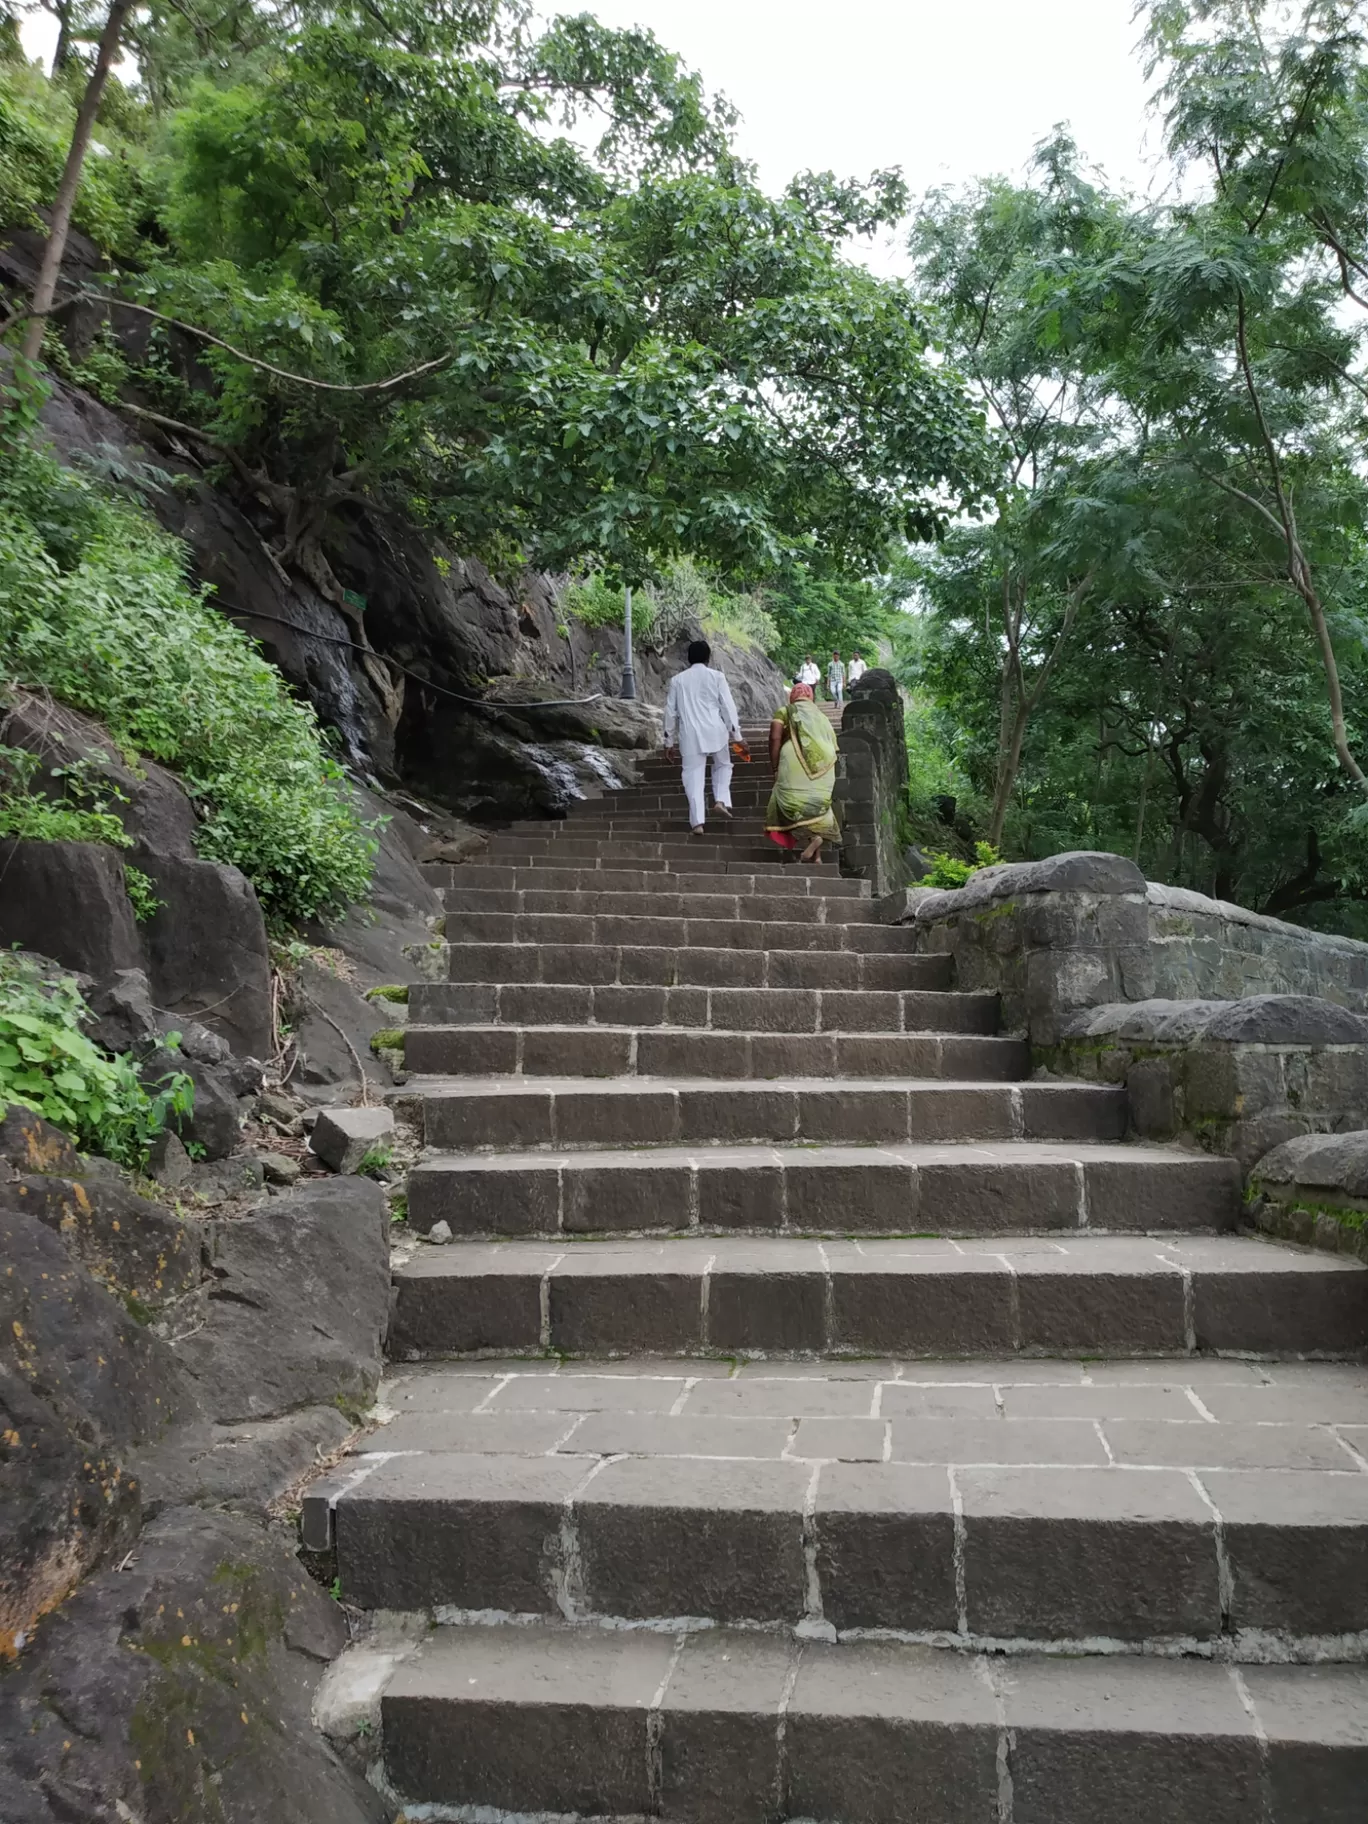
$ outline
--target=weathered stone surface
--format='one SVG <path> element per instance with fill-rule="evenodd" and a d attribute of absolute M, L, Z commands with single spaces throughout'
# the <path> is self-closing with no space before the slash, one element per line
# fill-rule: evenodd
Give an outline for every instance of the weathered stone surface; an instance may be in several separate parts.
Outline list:
<path fill-rule="evenodd" d="M 1368 1129 L 1346 1133 L 1307 1135 L 1285 1142 L 1257 1161 L 1250 1179 L 1268 1194 L 1294 1196 L 1300 1192 L 1323 1201 L 1358 1203 L 1368 1199 Z"/>
<path fill-rule="evenodd" d="M 200 1019 L 227 1038 L 236 1052 L 268 1057 L 272 1047 L 269 956 L 264 919 L 253 887 L 239 870 L 229 865 L 162 854 L 139 846 L 131 858 L 151 879 L 162 905 L 138 930 L 157 1007 L 179 1024 Z"/>
<path fill-rule="evenodd" d="M 315 1181 L 281 1195 L 248 1216 L 214 1223 L 208 1247 L 209 1285 L 195 1297 L 202 1301 L 201 1322 L 175 1345 L 178 1358 L 199 1389 L 206 1418 L 222 1423 L 261 1419 L 311 1404 L 333 1402 L 365 1406 L 378 1380 L 389 1302 L 388 1217 L 382 1191 L 367 1179 Z"/>
<path fill-rule="evenodd" d="M 183 1508 L 168 1511 L 147 1528 L 126 1565 L 93 1579 L 43 1625 L 36 1645 L 7 1677 L 0 1733 L 0 1808 L 8 1824 L 69 1824 L 76 1819 L 163 1819 L 180 1824 L 375 1824 L 388 1814 L 378 1795 L 340 1766 L 309 1718 L 312 1691 L 324 1667 L 346 1644 L 343 1616 L 296 1562 L 291 1543 L 250 1519 Z"/>
<path fill-rule="evenodd" d="M 1146 1044 L 1181 1046 L 1203 1042 L 1252 1045 L 1368 1045 L 1368 1018 L 1308 996 L 1267 994 L 1231 1001 L 1179 1001 L 1154 999 L 1133 1003 L 1112 1003 L 1077 1014 L 1064 1029 L 1069 1039 L 1109 1037 Z"/>
<path fill-rule="evenodd" d="M 90 1174 L 73 1177 L 28 1174 L 18 1177 L 9 1190 L 16 1203 L 60 1234 L 69 1251 L 131 1312 L 144 1319 L 192 1289 L 200 1279 L 200 1237 L 195 1225 L 164 1205 L 138 1197 L 121 1177 Z"/>
<path fill-rule="evenodd" d="M 215 1425 L 204 1422 L 173 1428 L 165 1437 L 127 1453 L 127 1471 L 139 1484 L 144 1519 L 154 1518 L 166 1508 L 192 1504 L 229 1504 L 242 1509 L 262 1510 L 339 1447 L 352 1429 L 352 1421 L 334 1405 L 315 1405 L 272 1419 L 233 1425 Z"/>
<path fill-rule="evenodd" d="M 840 729 L 837 776 L 832 802 L 842 829 L 841 874 L 870 881 L 876 897 L 894 893 L 909 877 L 909 865 L 902 851 L 902 823 L 907 791 L 907 756 L 902 698 L 895 681 L 885 669 L 869 669 L 851 691 L 844 710 Z"/>
<path fill-rule="evenodd" d="M 369 1153 L 382 1147 L 394 1130 L 394 1114 L 389 1108 L 355 1107 L 338 1107 L 321 1109 L 311 1134 L 310 1144 L 317 1157 L 335 1173 L 354 1174 Z"/>
<path fill-rule="evenodd" d="M 0 1657 L 8 1656 L 30 1635 L 38 1618 L 64 1600 L 80 1576 L 136 1533 L 139 1497 L 120 1464 L 125 1449 L 155 1437 L 176 1417 L 194 1413 L 194 1400 L 169 1349 L 131 1319 L 70 1255 L 57 1233 L 7 1193 L 0 1205 L 0 1535 Z"/>
<path fill-rule="evenodd" d="M 118 849 L 94 843 L 9 840 L 0 841 L 0 877 L 5 885 L 0 895 L 0 947 L 19 945 L 51 958 L 64 970 L 76 970 L 100 979 L 143 964 L 137 925 L 125 890 L 122 858 Z"/>

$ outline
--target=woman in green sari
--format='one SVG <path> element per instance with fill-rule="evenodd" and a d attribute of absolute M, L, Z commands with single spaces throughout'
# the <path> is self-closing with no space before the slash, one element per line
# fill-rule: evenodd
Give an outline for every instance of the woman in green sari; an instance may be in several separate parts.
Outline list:
<path fill-rule="evenodd" d="M 770 762 L 776 778 L 766 813 L 766 834 L 781 848 L 796 849 L 795 831 L 810 839 L 798 859 L 820 865 L 822 841 L 840 842 L 840 829 L 831 807 L 837 749 L 836 733 L 828 717 L 816 706 L 811 686 L 799 683 L 791 690 L 788 705 L 775 714 L 769 731 Z"/>

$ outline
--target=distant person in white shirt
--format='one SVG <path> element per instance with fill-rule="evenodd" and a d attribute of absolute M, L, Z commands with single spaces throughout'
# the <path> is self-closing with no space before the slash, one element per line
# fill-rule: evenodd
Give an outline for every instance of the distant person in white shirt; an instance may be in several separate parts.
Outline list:
<path fill-rule="evenodd" d="M 845 668 L 838 651 L 834 651 L 827 669 L 827 689 L 830 700 L 840 707 L 843 702 L 846 675 Z"/>
<path fill-rule="evenodd" d="M 820 679 L 820 670 L 811 656 L 807 654 L 798 672 L 796 682 L 807 685 L 815 691 Z"/>
<path fill-rule="evenodd" d="M 852 690 L 860 678 L 865 674 L 867 667 L 858 651 L 854 651 L 847 673 L 847 683 Z"/>
<path fill-rule="evenodd" d="M 726 677 L 709 666 L 710 646 L 700 638 L 688 647 L 688 668 L 670 681 L 665 710 L 664 735 L 668 757 L 681 760 L 683 785 L 688 803 L 692 834 L 703 835 L 705 828 L 705 772 L 711 760 L 711 784 L 715 810 L 729 820 L 732 815 L 731 798 L 732 760 L 728 741 L 742 739 L 738 715 Z"/>

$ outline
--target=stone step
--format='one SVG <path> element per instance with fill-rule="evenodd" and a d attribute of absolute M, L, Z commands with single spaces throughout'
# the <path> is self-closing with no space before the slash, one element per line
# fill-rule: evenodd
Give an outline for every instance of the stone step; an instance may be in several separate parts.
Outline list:
<path fill-rule="evenodd" d="M 649 1081 L 625 1077 L 586 1082 L 581 1076 L 552 1079 L 444 1077 L 411 1079 L 395 1096 L 416 1104 L 427 1146 L 442 1150 L 740 1144 L 782 1142 L 861 1145 L 1007 1140 L 1120 1141 L 1125 1133 L 1127 1110 L 1125 1091 L 1108 1086 L 1054 1082 L 1021 1083 L 863 1082 L 855 1086 L 818 1079 Z"/>
<path fill-rule="evenodd" d="M 808 988 L 857 991 L 948 990 L 951 959 L 941 955 L 844 953 L 835 951 L 668 948 L 617 945 L 597 948 L 587 944 L 465 943 L 448 946 L 448 980 L 460 983 L 541 983 L 682 987 Z"/>
<path fill-rule="evenodd" d="M 772 1079 L 790 1077 L 940 1079 L 1007 1082 L 1022 1078 L 1030 1070 L 1029 1046 L 1014 1038 L 959 1033 L 723 1031 L 671 1026 L 488 1025 L 424 1026 L 409 1024 L 404 1033 L 405 1069 L 419 1075 L 493 1075 L 655 1078 L 678 1076 L 713 1079 Z M 714 991 L 720 995 L 747 991 Z"/>
<path fill-rule="evenodd" d="M 1361 1660 L 1368 1617 L 1368 1390 L 1359 1365 L 1268 1365 L 1199 1358 L 1079 1363 L 1036 1357 L 1023 1360 L 742 1364 L 690 1360 L 424 1364 L 386 1381 L 380 1400 L 388 1419 L 353 1447 L 353 1459 L 306 1496 L 305 1542 L 335 1542 L 343 1595 L 360 1606 L 413 1611 L 495 1611 L 636 1623 L 759 1623 L 827 1636 L 878 1629 L 976 1648 L 1047 1644 L 1066 1651 L 1144 1645 L 1262 1659 L 1294 1652 Z"/>
<path fill-rule="evenodd" d="M 805 1642 L 750 1632 L 646 1633 L 541 1624 L 529 1627 L 439 1627 L 392 1677 L 381 1704 L 387 1777 L 406 1802 L 462 1807 L 461 1816 L 660 1818 L 667 1824 L 774 1824 L 775 1819 L 840 1819 L 852 1824 L 1348 1824 L 1360 1824 L 1368 1781 L 1368 1671 L 1346 1666 L 1235 1667 L 1128 1655 L 1095 1661 L 1022 1655 L 1006 1660 L 894 1642 Z"/>
<path fill-rule="evenodd" d="M 649 885 L 649 877 L 642 875 L 636 889 L 616 891 L 609 889 L 558 890 L 542 888 L 499 889 L 452 885 L 442 893 L 448 912 L 676 918 L 728 921 L 844 924 L 876 922 L 878 912 L 871 900 L 846 896 L 805 895 L 788 891 L 770 892 L 762 879 L 754 890 L 735 891 L 732 877 L 726 877 L 725 887 L 708 876 L 694 877 L 707 888 L 681 892 L 671 878 L 667 892 Z"/>
<path fill-rule="evenodd" d="M 642 868 L 557 866 L 541 865 L 525 868 L 471 861 L 459 864 L 428 864 L 423 871 L 434 886 L 447 891 L 460 890 L 615 893 L 658 896 L 662 871 Z M 869 901 L 870 883 L 794 866 L 771 873 L 727 872 L 723 886 L 715 872 L 669 871 L 668 894 L 681 896 L 778 897 L 793 899 Z"/>
<path fill-rule="evenodd" d="M 455 1235 L 511 1236 L 695 1230 L 793 1234 L 922 1233 L 959 1237 L 1016 1232 L 1226 1231 L 1236 1227 L 1242 1210 L 1240 1173 L 1234 1160 L 1155 1147 L 1010 1143 L 994 1145 L 660 1149 L 615 1152 L 440 1154 L 425 1160 L 408 1173 L 408 1222 L 418 1234 L 445 1220 Z"/>
<path fill-rule="evenodd" d="M 614 812 L 622 808 L 633 810 L 677 810 L 687 802 L 677 774 L 672 784 L 665 781 L 645 782 L 612 794 L 605 800 L 593 800 L 595 804 L 610 804 Z M 739 774 L 733 780 L 732 795 L 733 809 L 742 804 L 762 808 L 768 802 L 772 783 L 767 777 L 763 783 L 742 778 Z M 568 813 L 572 819 L 579 815 L 579 809 L 575 807 Z M 711 814 L 714 801 L 709 797 L 706 803 Z"/>
<path fill-rule="evenodd" d="M 915 990 L 857 992 L 836 989 L 559 985 L 510 983 L 477 985 L 416 983 L 409 993 L 409 1019 L 415 1026 L 532 1024 L 684 1027 L 731 1032 L 831 1033 L 835 1032 L 995 1034 L 1000 1020 L 997 995 Z"/>
<path fill-rule="evenodd" d="M 762 919 L 758 909 L 776 903 L 758 899 L 747 901 L 747 916 L 713 917 L 700 909 L 707 902 L 695 898 L 682 915 L 665 912 L 595 913 L 470 910 L 449 909 L 443 929 L 449 944 L 478 943 L 547 944 L 604 947 L 696 948 L 733 948 L 764 951 L 814 951 L 906 955 L 914 952 L 916 936 L 903 927 L 838 919 L 816 924 L 787 917 L 793 907 L 820 907 L 824 901 L 785 901 L 780 918 Z M 869 909 L 857 902 L 836 902 L 861 911 Z M 662 896 L 650 896 L 649 903 L 659 908 Z M 647 900 L 638 896 L 634 905 L 645 906 Z"/>
<path fill-rule="evenodd" d="M 516 849 L 492 848 L 487 853 L 486 864 L 521 869 L 567 868 L 600 871 L 631 869 L 651 874 L 653 878 L 668 875 L 760 875 L 769 878 L 786 876 L 796 871 L 792 860 L 780 860 L 778 851 L 771 848 L 767 856 L 758 846 L 745 857 L 728 857 L 725 853 L 701 854 L 702 843 L 688 850 L 681 844 L 676 852 L 625 855 L 617 848 L 607 848 L 592 842 L 567 842 L 544 845 L 538 849 L 527 843 Z M 662 850 L 667 844 L 631 844 L 633 850 Z"/>
<path fill-rule="evenodd" d="M 1198 1351 L 1343 1356 L 1368 1349 L 1368 1266 L 1237 1236 L 1175 1240 L 1083 1235 L 1053 1238 L 816 1240 L 762 1237 L 464 1242 L 423 1250 L 397 1271 L 388 1350 L 394 1360 L 463 1354 L 678 1355 L 976 1356 L 1019 1353 L 1176 1354 Z"/>

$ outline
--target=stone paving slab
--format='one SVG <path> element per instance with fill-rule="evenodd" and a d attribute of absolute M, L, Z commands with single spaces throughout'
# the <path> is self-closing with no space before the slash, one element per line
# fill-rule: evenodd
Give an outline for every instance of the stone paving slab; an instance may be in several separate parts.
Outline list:
<path fill-rule="evenodd" d="M 1360 1355 L 1368 1344 L 1368 1269 L 1355 1262 L 1244 1238 L 1153 1238 L 1078 1234 L 1060 1238 L 1003 1237 L 989 1243 L 915 1237 L 828 1241 L 720 1236 L 600 1241 L 468 1241 L 443 1249 L 424 1249 L 398 1270 L 389 1350 L 398 1359 L 489 1351 L 585 1355 L 646 1353 L 916 1355 L 1100 1352 L 1119 1347 L 1140 1355 L 1228 1351 L 1309 1355 Z M 1143 1454 L 1143 1433 L 1127 1446 Z"/>
<path fill-rule="evenodd" d="M 418 1234 L 442 1220 L 458 1235 L 539 1235 L 691 1230 L 837 1234 L 925 1232 L 961 1236 L 1054 1231 L 1188 1231 L 1233 1228 L 1242 1210 L 1236 1162 L 1158 1147 L 1019 1143 L 865 1147 L 717 1147 L 434 1155 L 408 1174 L 409 1221 Z"/>
<path fill-rule="evenodd" d="M 382 1701 L 387 1766 L 407 1801 L 625 1818 L 651 1815 L 682 1824 L 768 1824 L 776 1818 L 844 1818 L 866 1824 L 1188 1824 L 1361 1824 L 1368 1752 L 1368 1671 L 1344 1666 L 1249 1667 L 1127 1657 L 1081 1663 L 1027 1654 L 1005 1661 L 888 1642 L 826 1644 L 753 1633 L 646 1634 L 541 1624 L 531 1628 L 441 1627 L 394 1673 Z"/>
<path fill-rule="evenodd" d="M 581 1077 L 546 1078 L 413 1076 L 398 1094 L 421 1108 L 426 1144 L 437 1149 L 578 1148 L 683 1144 L 697 1146 L 797 1140 L 819 1144 L 872 1145 L 907 1142 L 1050 1140 L 1119 1141 L 1126 1122 L 1125 1092 L 1110 1086 L 1046 1082 L 1014 1084 L 864 1080 L 857 1086 L 804 1077 L 751 1080 L 607 1078 L 588 1085 Z"/>

